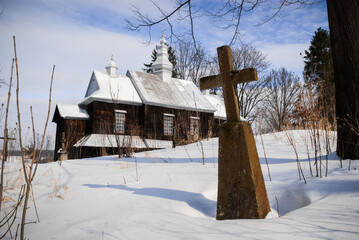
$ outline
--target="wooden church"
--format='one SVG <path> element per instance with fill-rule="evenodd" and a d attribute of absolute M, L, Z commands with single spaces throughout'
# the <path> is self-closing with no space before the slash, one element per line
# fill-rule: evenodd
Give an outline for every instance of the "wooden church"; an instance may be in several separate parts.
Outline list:
<path fill-rule="evenodd" d="M 219 96 L 203 94 L 192 82 L 180 79 L 172 78 L 172 65 L 168 59 L 167 46 L 163 35 L 160 44 L 156 46 L 157 58 L 152 66 L 154 74 L 131 70 L 127 70 L 126 76 L 118 75 L 116 65 L 112 57 L 106 68 L 106 72 L 93 71 L 84 99 L 78 104 L 71 105 L 65 104 L 57 104 L 52 121 L 57 124 L 55 148 L 55 160 L 60 160 L 99 156 L 110 154 L 129 155 L 134 152 L 174 147 L 176 145 L 182 145 L 217 135 L 219 124 L 225 120 L 225 110 L 223 100 Z"/>

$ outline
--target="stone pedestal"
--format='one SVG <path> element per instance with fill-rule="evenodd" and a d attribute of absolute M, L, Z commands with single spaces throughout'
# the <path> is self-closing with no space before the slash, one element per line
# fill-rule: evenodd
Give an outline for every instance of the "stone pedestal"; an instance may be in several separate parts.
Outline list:
<path fill-rule="evenodd" d="M 59 156 L 60 154 L 59 159 L 60 161 L 67 160 L 68 160 L 68 153 L 65 151 L 61 151 L 60 153 L 59 151 Z"/>
<path fill-rule="evenodd" d="M 254 138 L 250 124 L 244 121 L 225 123 L 220 126 L 219 135 L 219 177 L 217 209 L 217 220 L 232 219 L 260 219 L 265 218 L 270 209 L 263 177 Z"/>

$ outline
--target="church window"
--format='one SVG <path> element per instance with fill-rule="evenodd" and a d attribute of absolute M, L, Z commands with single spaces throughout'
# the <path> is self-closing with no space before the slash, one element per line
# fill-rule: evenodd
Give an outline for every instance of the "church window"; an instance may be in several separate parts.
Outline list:
<path fill-rule="evenodd" d="M 190 117 L 190 135 L 193 137 L 198 138 L 199 132 L 199 118 L 197 117 Z"/>
<path fill-rule="evenodd" d="M 115 132 L 118 133 L 124 133 L 125 131 L 125 114 L 128 112 L 121 110 L 115 110 Z"/>
<path fill-rule="evenodd" d="M 172 114 L 164 114 L 164 135 L 171 136 L 173 135 L 173 119 L 174 115 Z"/>

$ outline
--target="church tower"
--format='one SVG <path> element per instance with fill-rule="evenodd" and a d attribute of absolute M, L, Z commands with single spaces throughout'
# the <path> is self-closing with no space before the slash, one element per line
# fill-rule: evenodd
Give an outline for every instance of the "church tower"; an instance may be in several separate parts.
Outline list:
<path fill-rule="evenodd" d="M 164 35 L 162 35 L 162 37 L 160 41 L 160 45 L 156 45 L 157 57 L 157 59 L 153 62 L 152 66 L 154 75 L 158 76 L 161 79 L 165 82 L 167 82 L 171 80 L 173 64 L 169 61 L 168 56 L 168 46 L 166 45 L 166 41 Z"/>
<path fill-rule="evenodd" d="M 106 68 L 106 71 L 108 75 L 111 75 L 109 76 L 113 78 L 117 77 L 117 71 L 118 67 L 117 69 L 116 64 L 113 59 L 113 55 L 112 55 L 110 60 L 105 68 Z"/>

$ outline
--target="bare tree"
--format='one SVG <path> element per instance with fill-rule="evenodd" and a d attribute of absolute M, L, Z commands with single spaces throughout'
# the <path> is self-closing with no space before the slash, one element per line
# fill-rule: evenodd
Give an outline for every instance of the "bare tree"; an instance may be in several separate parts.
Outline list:
<path fill-rule="evenodd" d="M 178 42 L 175 47 L 176 51 L 176 55 L 177 61 L 176 70 L 179 76 L 179 78 L 192 81 L 197 86 L 199 86 L 199 79 L 208 73 L 209 69 L 209 56 L 204 49 L 200 43 L 197 44 L 197 51 L 191 42 L 187 41 L 188 42 Z"/>
<path fill-rule="evenodd" d="M 355 159 L 359 158 L 359 143 L 358 138 L 345 121 L 348 121 L 357 127 L 356 122 L 359 118 L 358 116 L 359 108 L 358 86 L 359 46 L 358 42 L 359 6 L 357 0 L 327 0 L 330 34 L 333 58 L 334 74 L 336 89 L 336 114 L 338 122 L 338 128 L 337 151 L 340 157 Z M 133 6 L 134 19 L 126 21 L 128 29 L 135 31 L 147 29 L 151 40 L 151 28 L 159 24 L 167 23 L 171 32 L 171 39 L 174 37 L 179 40 L 184 36 L 191 36 L 195 48 L 197 49 L 196 41 L 195 26 L 194 22 L 204 18 L 213 25 L 214 22 L 220 28 L 233 33 L 229 45 L 233 45 L 240 36 L 240 21 L 243 13 L 247 13 L 259 9 L 269 10 L 266 18 L 257 24 L 260 25 L 278 17 L 282 9 L 290 6 L 300 8 L 320 2 L 317 0 L 282 0 L 272 1 L 269 5 L 267 0 L 236 0 L 216 1 L 206 2 L 206 4 L 196 5 L 190 0 L 185 1 L 181 0 L 177 0 L 172 10 L 164 10 L 153 0 L 149 0 L 157 10 L 159 14 L 155 17 L 150 17 L 143 14 L 138 7 Z M 186 29 L 180 24 L 184 23 L 187 27 Z M 183 33 L 179 29 L 185 29 Z"/>
<path fill-rule="evenodd" d="M 298 94 L 300 90 L 299 80 L 297 76 L 292 73 L 288 72 L 285 68 L 282 68 L 278 70 L 272 70 L 267 78 L 265 87 L 266 95 L 265 99 L 263 103 L 262 110 L 265 114 L 265 119 L 272 130 L 276 131 L 280 131 L 284 129 L 285 125 L 291 122 L 291 114 L 294 109 L 295 104 Z"/>
<path fill-rule="evenodd" d="M 258 110 L 257 105 L 258 107 L 263 100 L 265 91 L 264 86 L 266 82 L 266 79 L 263 75 L 268 68 L 270 64 L 267 60 L 265 56 L 261 51 L 257 49 L 249 43 L 243 43 L 236 47 L 232 47 L 232 54 L 233 66 L 234 70 L 239 70 L 247 68 L 256 68 L 258 73 L 259 77 L 258 81 L 251 82 L 239 84 L 236 84 L 236 90 L 240 111 L 241 116 L 245 118 L 250 122 L 254 122 L 258 115 L 256 114 Z M 215 75 L 219 73 L 218 64 L 218 57 L 216 56 L 211 59 L 215 64 L 212 65 L 211 74 Z"/>
<path fill-rule="evenodd" d="M 239 104 L 240 111 L 241 115 L 249 121 L 252 122 L 255 120 L 258 115 L 255 112 L 256 108 L 263 99 L 264 97 L 264 90 L 265 78 L 261 75 L 270 65 L 265 56 L 260 50 L 258 50 L 250 44 L 244 42 L 240 47 L 233 50 L 232 55 L 234 65 L 234 69 L 239 70 L 247 68 L 256 68 L 259 75 L 258 81 L 251 82 L 247 83 L 237 84 L 237 93 Z"/>
<path fill-rule="evenodd" d="M 220 29 L 233 32 L 229 45 L 233 44 L 240 38 L 240 24 L 242 13 L 248 13 L 262 8 L 266 8 L 268 13 L 265 19 L 259 21 L 258 26 L 280 16 L 281 10 L 286 7 L 291 6 L 298 8 L 318 2 L 318 0 L 278 0 L 268 6 L 268 0 L 237 0 L 215 1 L 207 1 L 203 4 L 194 3 L 190 0 L 176 0 L 173 9 L 168 10 L 163 8 L 154 0 L 149 0 L 152 4 L 155 10 L 152 16 L 145 15 L 138 6 L 132 5 L 133 18 L 126 20 L 128 30 L 137 31 L 147 29 L 149 36 L 149 42 L 151 39 L 151 31 L 154 26 L 161 24 L 166 23 L 170 30 L 170 39 L 174 38 L 176 40 L 183 41 L 186 37 L 190 36 L 195 49 L 197 49 L 197 44 L 195 30 L 195 23 L 201 21 L 204 17 L 211 22 L 211 27 L 214 26 Z"/>

